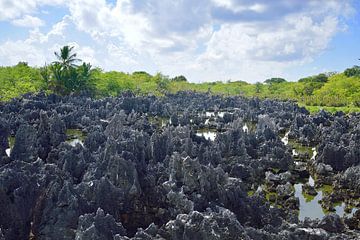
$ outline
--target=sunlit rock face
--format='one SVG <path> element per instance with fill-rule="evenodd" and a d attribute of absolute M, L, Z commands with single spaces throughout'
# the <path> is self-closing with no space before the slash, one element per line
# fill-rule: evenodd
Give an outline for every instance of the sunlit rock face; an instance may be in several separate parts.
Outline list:
<path fill-rule="evenodd" d="M 8 141 L 9 133 L 9 128 L 7 123 L 5 120 L 5 119 L 0 118 L 0 159 L 8 155 L 7 152 L 6 152 L 9 147 Z"/>
<path fill-rule="evenodd" d="M 0 239 L 359 239 L 360 207 L 359 168 L 360 116 L 356 114 L 347 116 L 343 114 L 332 115 L 322 111 L 313 115 L 291 102 L 218 96 L 191 92 L 180 92 L 159 98 L 152 96 L 137 96 L 127 93 L 116 98 L 94 99 L 84 96 L 27 95 L 0 105 Z"/>

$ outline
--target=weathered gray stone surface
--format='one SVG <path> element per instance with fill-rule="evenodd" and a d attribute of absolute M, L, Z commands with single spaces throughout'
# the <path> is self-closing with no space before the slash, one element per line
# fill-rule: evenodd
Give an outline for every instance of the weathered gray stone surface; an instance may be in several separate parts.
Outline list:
<path fill-rule="evenodd" d="M 359 180 L 360 146 L 360 116 L 356 114 L 346 116 L 342 114 L 332 115 L 322 111 L 312 116 L 304 109 L 291 102 L 216 96 L 189 92 L 183 92 L 161 98 L 150 96 L 135 96 L 130 92 L 118 97 L 94 100 L 84 96 L 28 95 L 0 106 L 0 239 L 64 239 L 275 239 L 359 239 L 357 214 L 346 220 L 332 213 L 321 220 L 298 220 L 296 211 L 300 202 L 294 195 L 293 184 L 297 178 L 307 176 L 306 167 L 311 166 L 319 181 L 334 183 L 335 190 L 331 199 L 338 199 L 340 194 L 353 194 L 360 196 Z M 309 159 L 307 163 L 295 163 L 290 147 L 282 143 L 280 135 L 286 132 L 290 138 L 295 138 L 304 144 L 317 144 L 318 157 Z M 277 193 L 274 201 L 282 201 L 288 208 L 278 208 L 267 201 L 265 192 L 260 188 L 252 194 L 247 193 L 255 187 L 263 184 Z M 82 133 L 76 140 L 80 143 L 71 145 L 66 134 L 66 129 L 76 129 Z M 8 158 L 5 151 L 9 146 L 8 136 L 15 137 L 15 144 Z M 315 195 L 313 186 L 304 185 L 306 192 Z M 209 139 L 201 135 L 216 134 L 215 139 Z"/>

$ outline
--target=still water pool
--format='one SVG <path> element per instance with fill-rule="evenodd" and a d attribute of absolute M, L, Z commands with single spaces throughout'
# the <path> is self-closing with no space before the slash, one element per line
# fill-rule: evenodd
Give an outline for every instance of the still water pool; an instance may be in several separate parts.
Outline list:
<path fill-rule="evenodd" d="M 314 196 L 306 195 L 302 190 L 303 183 L 299 183 L 294 185 L 295 191 L 295 197 L 298 197 L 300 202 L 299 211 L 299 220 L 303 220 L 307 217 L 311 219 L 317 219 L 315 218 L 321 219 L 327 214 L 326 210 L 322 208 L 321 204 L 319 202 L 323 197 L 326 193 L 328 186 L 318 189 L 316 189 L 318 195 Z M 346 213 L 345 211 L 346 203 L 342 202 L 335 206 L 335 213 L 342 217 L 347 216 L 352 216 L 357 209 L 355 208 L 352 209 L 351 213 Z M 311 175 L 307 183 L 311 186 L 314 186 L 314 181 Z"/>

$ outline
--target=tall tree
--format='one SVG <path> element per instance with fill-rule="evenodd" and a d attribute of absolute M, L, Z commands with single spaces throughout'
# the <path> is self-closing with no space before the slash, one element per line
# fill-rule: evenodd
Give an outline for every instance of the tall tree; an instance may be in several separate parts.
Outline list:
<path fill-rule="evenodd" d="M 55 61 L 55 63 L 59 63 L 64 69 L 68 69 L 72 67 L 77 67 L 76 62 L 80 61 L 80 59 L 77 59 L 77 54 L 72 52 L 74 46 L 69 47 L 71 46 L 66 45 L 60 49 L 60 52 L 54 52 L 55 56 L 57 57 L 58 61 Z"/>

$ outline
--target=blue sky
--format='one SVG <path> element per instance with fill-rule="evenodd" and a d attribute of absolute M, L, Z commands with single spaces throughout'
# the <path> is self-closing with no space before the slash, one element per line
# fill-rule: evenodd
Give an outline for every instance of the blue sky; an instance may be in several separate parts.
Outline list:
<path fill-rule="evenodd" d="M 346 68 L 360 63 L 360 21 L 360 2 L 348 0 L 314 0 L 310 1 L 288 0 L 151 0 L 76 0 L 24 0 L 20 1 L 0 0 L 0 66 L 13 65 L 20 61 L 27 61 L 30 65 L 39 66 L 54 60 L 53 52 L 68 44 L 73 45 L 80 58 L 104 69 L 130 72 L 143 70 L 153 74 L 157 72 L 172 76 L 185 75 L 191 82 L 241 80 L 251 82 L 262 81 L 271 77 L 283 77 L 293 82 L 302 77 L 328 71 L 342 71 Z"/>

